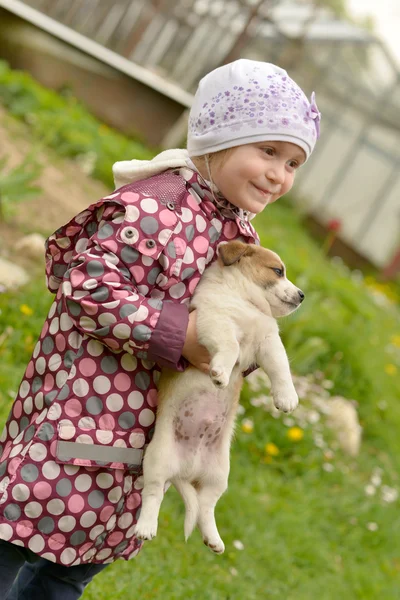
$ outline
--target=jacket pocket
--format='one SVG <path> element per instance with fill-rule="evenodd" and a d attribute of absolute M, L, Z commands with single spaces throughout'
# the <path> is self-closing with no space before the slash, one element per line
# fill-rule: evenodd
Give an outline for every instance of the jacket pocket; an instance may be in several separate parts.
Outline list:
<path fill-rule="evenodd" d="M 70 464 L 89 467 L 100 467 L 128 470 L 136 473 L 141 472 L 145 441 L 145 437 L 142 432 L 116 431 L 78 427 L 71 422 L 65 423 L 58 423 L 56 451 L 56 462 L 63 464 Z"/>

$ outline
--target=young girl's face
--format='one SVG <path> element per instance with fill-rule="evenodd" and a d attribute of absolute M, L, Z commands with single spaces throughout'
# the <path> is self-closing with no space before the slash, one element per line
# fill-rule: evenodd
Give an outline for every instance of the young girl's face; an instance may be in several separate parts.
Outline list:
<path fill-rule="evenodd" d="M 300 147 L 290 142 L 276 141 L 270 141 L 243 145 L 234 148 L 221 159 L 213 162 L 211 166 L 211 173 L 213 181 L 225 198 L 236 206 L 253 213 L 258 214 L 269 204 L 275 201 L 289 191 L 292 187 L 296 171 L 305 161 L 305 153 Z"/>

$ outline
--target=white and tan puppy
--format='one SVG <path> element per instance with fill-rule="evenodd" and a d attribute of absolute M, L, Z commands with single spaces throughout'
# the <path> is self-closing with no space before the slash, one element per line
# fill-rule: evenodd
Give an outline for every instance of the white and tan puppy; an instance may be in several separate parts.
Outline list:
<path fill-rule="evenodd" d="M 184 500 L 186 511 L 184 531 L 186 540 L 197 523 L 205 543 L 216 553 L 223 553 L 224 545 L 215 522 L 214 511 L 217 501 L 227 488 L 229 469 L 229 453 L 236 412 L 243 380 L 242 373 L 256 363 L 269 375 L 275 407 L 288 413 L 297 407 L 298 399 L 292 380 L 287 356 L 280 338 L 276 318 L 297 310 L 305 295 L 286 278 L 285 267 L 277 254 L 259 246 L 233 241 L 218 245 L 218 258 L 204 273 L 195 291 L 190 308 L 197 311 L 197 330 L 199 343 L 207 348 L 212 359 L 209 376 L 192 367 L 181 373 L 164 370 L 160 377 L 158 412 L 154 436 L 146 451 L 144 461 L 144 486 L 142 494 L 142 510 L 135 529 L 136 537 L 150 540 L 156 535 L 159 511 L 167 481 L 173 483 Z"/>

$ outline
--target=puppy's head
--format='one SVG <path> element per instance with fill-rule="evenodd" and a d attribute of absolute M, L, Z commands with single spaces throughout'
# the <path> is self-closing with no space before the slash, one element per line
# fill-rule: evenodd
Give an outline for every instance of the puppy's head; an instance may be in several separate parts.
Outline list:
<path fill-rule="evenodd" d="M 286 271 L 285 266 L 278 255 L 272 251 L 252 244 L 248 244 L 236 240 L 219 244 L 218 249 L 219 262 L 225 268 L 235 269 L 239 273 L 248 281 L 250 294 L 255 285 L 270 305 L 272 316 L 277 317 L 288 315 L 299 307 L 304 298 L 304 293 L 286 278 Z"/>

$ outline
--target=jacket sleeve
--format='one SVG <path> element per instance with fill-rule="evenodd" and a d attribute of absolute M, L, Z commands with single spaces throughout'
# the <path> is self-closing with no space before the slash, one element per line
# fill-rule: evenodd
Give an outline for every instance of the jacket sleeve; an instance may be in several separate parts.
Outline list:
<path fill-rule="evenodd" d="M 181 355 L 186 335 L 189 314 L 187 305 L 168 301 L 164 302 L 151 293 L 154 286 L 145 286 L 147 293 L 141 293 L 132 273 L 131 265 L 123 260 L 124 252 L 120 252 L 120 246 L 113 240 L 114 252 L 110 251 L 110 244 L 101 241 L 99 234 L 90 248 L 75 255 L 64 277 L 61 294 L 64 307 L 70 318 L 80 332 L 95 338 L 115 352 L 125 351 L 175 370 L 183 370 L 189 364 Z"/>

